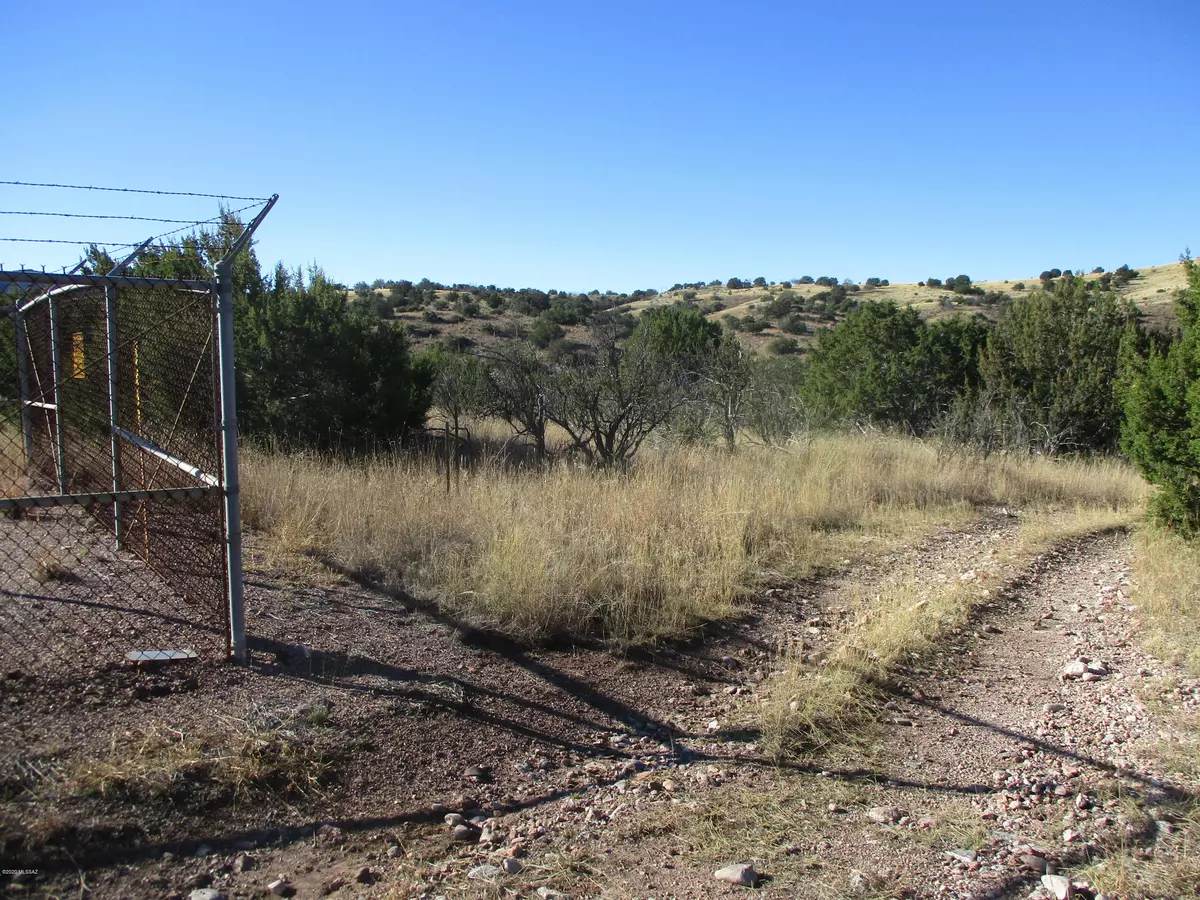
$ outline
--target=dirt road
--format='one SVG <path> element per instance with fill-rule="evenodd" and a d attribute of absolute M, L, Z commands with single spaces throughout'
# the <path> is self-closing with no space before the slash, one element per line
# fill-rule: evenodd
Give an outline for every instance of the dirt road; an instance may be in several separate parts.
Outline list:
<path fill-rule="evenodd" d="M 235 684 L 212 681 L 225 694 L 273 696 L 280 705 L 325 702 L 342 740 L 369 740 L 345 762 L 337 780 L 308 802 L 201 814 L 209 838 L 197 839 L 186 809 L 170 812 L 159 827 L 131 833 L 120 851 L 30 882 L 29 893 L 65 891 L 85 878 L 93 896 L 186 896 L 199 888 L 252 898 L 284 874 L 283 890 L 302 896 L 482 897 L 571 895 L 577 897 L 1024 897 L 1065 887 L 1042 874 L 1079 872 L 1078 897 L 1105 883 L 1132 897 L 1140 889 L 1109 872 L 1081 869 L 1126 857 L 1184 879 L 1197 863 L 1187 820 L 1197 785 L 1165 771 L 1163 747 L 1185 748 L 1188 735 L 1177 714 L 1198 711 L 1200 684 L 1141 650 L 1132 606 L 1129 537 L 1099 535 L 1040 559 L 1002 591 L 982 600 L 971 625 L 900 672 L 857 745 L 811 760 L 779 767 L 758 750 L 757 702 L 780 639 L 802 635 L 815 655 L 852 610 L 851 599 L 899 572 L 931 584 L 985 569 L 1014 531 L 1012 522 L 1000 516 L 823 583 L 782 585 L 758 599 L 753 617 L 696 645 L 623 658 L 592 650 L 533 653 L 491 643 L 358 587 L 332 584 L 312 594 L 260 573 L 257 598 L 278 616 L 284 602 L 310 611 L 306 633 L 276 633 L 277 660 Z M 213 699 L 203 676 L 198 690 L 140 700 L 136 714 L 169 717 Z M 714 870 L 733 863 L 751 863 L 760 877 L 753 890 L 716 880 Z M 347 636 L 347 627 L 363 638 L 354 658 L 321 649 L 320 634 Z M 25 740 L 37 731 L 38 700 L 24 698 Z M 122 813 L 110 805 L 99 812 L 118 822 Z M 289 658 L 285 647 L 314 648 Z"/>

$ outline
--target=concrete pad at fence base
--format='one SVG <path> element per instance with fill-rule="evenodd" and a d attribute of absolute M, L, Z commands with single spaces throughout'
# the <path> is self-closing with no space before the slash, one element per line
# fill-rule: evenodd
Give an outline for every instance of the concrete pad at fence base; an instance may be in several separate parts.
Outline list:
<path fill-rule="evenodd" d="M 129 651 L 126 655 L 127 659 L 137 664 L 156 663 L 164 663 L 197 659 L 197 653 L 191 649 L 181 650 L 139 650 Z"/>

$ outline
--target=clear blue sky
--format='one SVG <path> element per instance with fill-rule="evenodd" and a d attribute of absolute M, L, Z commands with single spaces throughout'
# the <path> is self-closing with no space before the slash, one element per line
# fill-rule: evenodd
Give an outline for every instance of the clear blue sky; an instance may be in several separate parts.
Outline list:
<path fill-rule="evenodd" d="M 7 133 L 0 147 L 0 178 L 282 196 L 258 243 L 263 263 L 320 264 L 338 281 L 406 278 L 576 290 L 666 287 L 677 281 L 815 275 L 907 281 L 966 272 L 977 280 L 1027 276 L 1048 268 L 1161 264 L 1200 244 L 1200 27 L 1195 0 L 1124 2 L 623 2 L 158 2 L 9 4 L 4 15 L 9 62 L 0 81 Z M 0 209 L 71 210 L 180 217 L 212 215 L 212 203 L 0 188 Z M 0 216 L 0 236 L 134 239 L 148 229 L 137 223 L 57 222 Z M 71 249 L 0 243 L 1 262 L 61 266 Z"/>

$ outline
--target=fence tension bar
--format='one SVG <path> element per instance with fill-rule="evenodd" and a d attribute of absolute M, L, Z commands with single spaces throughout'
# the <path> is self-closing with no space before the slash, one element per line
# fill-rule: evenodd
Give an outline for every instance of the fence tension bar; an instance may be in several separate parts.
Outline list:
<path fill-rule="evenodd" d="M 216 266 L 216 307 L 218 326 L 219 375 L 221 398 L 222 495 L 224 510 L 226 573 L 229 614 L 229 652 L 235 663 L 244 664 L 248 661 L 245 619 L 237 442 L 237 425 L 233 314 L 233 262 L 278 200 L 276 193 L 249 224 Z"/>

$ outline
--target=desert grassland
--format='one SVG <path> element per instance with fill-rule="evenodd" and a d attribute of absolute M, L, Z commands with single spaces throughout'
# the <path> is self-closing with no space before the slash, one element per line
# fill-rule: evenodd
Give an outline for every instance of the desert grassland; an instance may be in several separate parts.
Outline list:
<path fill-rule="evenodd" d="M 673 448 L 644 452 L 627 473 L 596 472 L 561 463 L 541 471 L 510 472 L 488 465 L 466 470 L 450 494 L 430 461 L 409 457 L 379 457 L 352 463 L 319 456 L 250 451 L 244 454 L 243 510 L 247 524 L 264 532 L 270 549 L 291 556 L 303 553 L 401 587 L 463 620 L 532 641 L 554 636 L 599 637 L 616 646 L 687 635 L 708 621 L 736 617 L 756 587 L 840 566 L 845 559 L 878 553 L 979 516 L 979 506 L 1005 504 L 1024 510 L 1031 522 L 1054 516 L 1095 528 L 1098 523 L 1126 522 L 1141 514 L 1147 489 L 1126 465 L 1110 460 L 1076 461 L 939 453 L 934 445 L 885 436 L 829 434 L 783 451 L 746 447 L 733 454 L 706 448 Z"/>
<path fill-rule="evenodd" d="M 1117 293 L 1143 307 L 1149 314 L 1159 316 L 1168 315 L 1176 292 L 1186 286 L 1186 274 L 1177 262 L 1158 266 L 1136 267 L 1140 275 Z M 923 287 L 913 283 L 894 283 L 877 288 L 865 288 L 854 296 L 858 300 L 892 301 L 901 306 L 911 304 L 926 315 L 944 315 L 939 298 L 949 293 L 944 287 Z M 714 292 L 720 294 L 727 308 L 709 316 L 714 321 L 727 314 L 744 315 L 750 312 L 749 305 L 767 301 L 771 297 L 767 289 L 756 287 L 729 289 L 721 285 L 696 290 L 700 301 L 711 298 Z M 1040 289 L 1040 282 L 1036 273 L 1024 278 L 1016 278 L 1006 281 L 977 281 L 976 285 L 986 291 L 1007 291 L 1014 297 L 1013 285 L 1023 280 L 1027 292 Z M 629 303 L 625 309 L 638 310 L 671 303 L 679 299 L 679 292 L 667 292 L 657 296 Z M 789 290 L 801 297 L 806 297 L 828 289 L 819 285 L 793 285 Z M 1088 280 L 1097 279 L 1099 275 L 1084 274 Z M 946 272 L 932 276 L 944 278 L 951 273 Z M 967 307 L 960 311 L 971 312 L 976 308 Z M 1089 274 L 1091 266 L 1081 270 Z M 783 290 L 776 285 L 774 292 Z"/>

